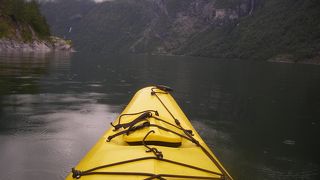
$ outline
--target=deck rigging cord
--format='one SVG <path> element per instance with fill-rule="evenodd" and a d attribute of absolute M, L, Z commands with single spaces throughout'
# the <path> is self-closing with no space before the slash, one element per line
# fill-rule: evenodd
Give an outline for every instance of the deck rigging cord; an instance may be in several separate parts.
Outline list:
<path fill-rule="evenodd" d="M 224 176 L 220 173 L 219 173 L 205 169 L 190 165 L 183 163 L 170 160 L 163 158 L 159 159 L 159 158 L 152 156 L 148 156 L 150 157 L 144 157 L 133 159 L 123 161 L 109 164 L 100 166 L 90 169 L 83 171 L 76 170 L 75 168 L 72 168 L 72 177 L 78 179 L 82 176 L 92 175 L 96 174 L 117 175 L 134 175 L 147 176 L 151 176 L 157 175 L 152 173 L 136 172 L 107 172 L 103 171 L 103 172 L 98 171 L 98 173 L 96 170 L 102 169 L 115 166 L 134 162 L 148 160 L 152 160 L 150 159 L 157 160 L 167 162 L 169 163 L 178 165 L 183 166 L 212 174 L 215 175 Z M 219 179 L 221 180 L 221 178 L 217 178 L 201 176 L 191 176 L 193 177 L 182 175 L 173 175 L 165 174 L 167 175 L 162 174 L 158 174 L 158 175 L 163 176 L 163 175 L 167 177 L 174 177 L 172 176 L 183 178 L 193 178 L 197 177 L 199 179 Z"/>
<path fill-rule="evenodd" d="M 175 117 L 166 106 L 157 94 L 168 94 L 172 89 L 168 87 L 164 86 L 156 86 L 153 88 L 151 88 L 151 95 L 154 95 L 160 102 L 173 119 L 176 125 L 169 122 L 160 118 L 158 111 L 152 110 L 147 110 L 135 113 L 125 114 L 120 115 L 118 119 L 118 123 L 116 125 L 110 124 L 114 127 L 114 131 L 124 127 L 124 130 L 114 134 L 108 137 L 105 141 L 110 142 L 114 138 L 120 135 L 124 134 L 129 135 L 130 133 L 145 127 L 156 127 L 160 129 L 165 131 L 170 132 L 190 141 L 198 146 L 203 151 L 222 173 L 212 171 L 198 167 L 183 163 L 170 160 L 164 158 L 162 152 L 155 148 L 147 146 L 148 142 L 146 139 L 150 134 L 155 132 L 153 130 L 149 131 L 142 140 L 142 144 L 147 148 L 147 152 L 152 152 L 156 157 L 144 157 L 128 160 L 118 162 L 110 164 L 99 166 L 88 170 L 82 171 L 77 170 L 74 168 L 72 168 L 72 177 L 78 179 L 82 176 L 102 174 L 107 175 L 128 175 L 149 176 L 144 180 L 148 180 L 157 179 L 164 180 L 166 177 L 196 179 L 221 179 L 228 180 L 229 176 L 213 156 L 194 138 L 191 130 L 188 130 L 182 127 L 180 121 L 177 119 Z M 139 161 L 147 160 L 149 159 L 153 159 L 187 167 L 215 175 L 219 175 L 221 177 L 219 178 L 200 176 L 177 175 L 173 174 L 157 174 L 141 172 L 96 172 L 96 170 L 118 165 Z M 176 132 L 172 130 L 161 126 L 156 124 L 151 124 L 148 119 L 151 117 L 159 121 L 161 121 L 183 131 L 184 135 Z M 142 114 L 130 122 L 121 124 L 121 117 L 131 115 L 137 115 Z M 160 90 L 162 91 L 153 91 L 156 89 Z M 154 112 L 156 116 L 152 116 Z"/>
<path fill-rule="evenodd" d="M 112 122 L 110 123 L 113 128 L 114 126 L 114 131 L 118 130 L 119 128 L 123 127 L 123 124 L 121 124 L 121 119 L 123 116 L 136 115 L 141 114 L 150 113 L 154 112 L 155 114 L 155 115 L 159 116 L 159 115 L 158 111 L 152 110 L 145 110 L 140 112 L 134 113 L 121 114 L 118 119 L 118 122 L 115 126 Z"/>
<path fill-rule="evenodd" d="M 151 95 L 155 95 L 156 97 L 171 116 L 177 125 L 184 129 L 181 125 L 180 121 L 176 118 L 166 106 L 159 96 L 158 97 L 157 93 L 164 94 L 169 94 L 170 91 L 173 91 L 173 89 L 169 87 L 161 85 L 158 85 L 153 88 L 151 88 Z M 192 139 L 191 141 L 201 148 L 201 149 L 210 159 L 217 167 L 223 174 L 224 178 L 230 179 L 229 178 L 229 177 L 225 170 L 221 166 L 219 162 L 201 145 L 193 136 L 186 131 L 184 130 L 183 132 L 191 139 Z M 153 90 L 155 89 L 159 89 L 164 92 L 158 92 Z"/>
<path fill-rule="evenodd" d="M 153 152 L 154 154 L 157 158 L 158 159 L 163 159 L 163 155 L 161 151 L 160 152 L 157 148 L 151 147 L 148 146 L 145 141 L 149 134 L 154 133 L 156 132 L 153 130 L 152 130 L 148 132 L 143 139 L 142 143 L 148 150 L 145 151 L 148 152 Z"/>

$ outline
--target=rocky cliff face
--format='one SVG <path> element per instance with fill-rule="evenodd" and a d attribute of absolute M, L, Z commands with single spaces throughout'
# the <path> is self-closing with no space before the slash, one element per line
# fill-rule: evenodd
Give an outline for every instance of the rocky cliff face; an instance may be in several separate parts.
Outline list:
<path fill-rule="evenodd" d="M 157 0 L 149 0 L 150 4 L 149 6 L 152 7 L 151 16 L 152 17 L 151 22 L 147 25 L 140 38 L 133 43 L 130 47 L 130 52 L 142 51 L 154 41 L 159 42 L 152 48 L 151 52 L 156 53 L 173 53 L 178 49 L 184 46 L 189 39 L 212 28 L 229 24 L 237 24 L 239 17 L 245 16 L 249 14 L 251 9 L 251 1 L 245 0 L 240 1 L 236 4 L 233 4 L 226 7 L 219 5 L 218 1 L 206 0 L 187 0 L 183 1 Z"/>
<path fill-rule="evenodd" d="M 69 0 L 68 2 L 62 1 L 46 3 L 42 4 L 42 11 L 46 16 L 49 23 L 52 27 L 53 32 L 63 37 L 71 38 L 75 43 L 76 48 L 82 50 L 90 50 L 114 52 L 156 53 L 173 53 L 180 48 L 190 39 L 196 35 L 214 27 L 237 23 L 239 17 L 245 16 L 249 14 L 251 7 L 251 0 L 242 0 L 235 4 L 228 4 L 228 6 L 219 3 L 219 0 L 124 0 L 110 1 L 97 4 L 83 0 L 77 1 Z M 69 9 L 73 13 L 67 12 L 58 15 L 54 9 Z"/>
<path fill-rule="evenodd" d="M 71 41 L 65 40 L 58 37 L 52 36 L 47 37 L 43 39 L 44 38 L 39 38 L 33 29 L 30 25 L 24 25 L 17 22 L 15 22 L 15 24 L 11 27 L 15 27 L 10 30 L 13 31 L 12 35 L 8 37 L 4 37 L 0 38 L 0 52 L 40 52 L 61 51 L 74 51 Z M 31 36 L 26 40 L 22 37 L 24 36 L 23 32 L 26 26 L 31 33 Z"/>
<path fill-rule="evenodd" d="M 74 43 L 77 50 L 82 51 L 121 53 L 138 53 L 169 54 L 250 59 L 267 60 L 278 56 L 283 57 L 293 57 L 292 61 L 319 56 L 320 48 L 319 44 L 320 20 L 320 3 L 313 0 L 193 0 L 124 0 L 106 1 L 102 3 L 96 3 L 86 0 L 58 0 L 43 3 L 41 8 L 48 21 L 54 34 L 71 39 Z"/>

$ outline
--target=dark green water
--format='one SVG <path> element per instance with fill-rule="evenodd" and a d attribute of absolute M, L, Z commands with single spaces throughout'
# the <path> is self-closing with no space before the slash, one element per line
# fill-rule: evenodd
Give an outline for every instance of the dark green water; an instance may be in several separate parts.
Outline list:
<path fill-rule="evenodd" d="M 0 180 L 28 179 L 63 179 L 70 170 L 87 152 L 122 110 L 137 89 L 152 84 L 166 84 L 175 89 L 173 95 L 203 138 L 216 154 L 235 179 L 246 180 L 258 180 L 279 179 L 283 180 L 300 179 L 320 179 L 320 66 L 258 62 L 226 61 L 199 58 L 134 55 L 113 56 L 75 53 L 71 55 L 64 54 L 32 55 L 17 56 L 0 54 Z"/>

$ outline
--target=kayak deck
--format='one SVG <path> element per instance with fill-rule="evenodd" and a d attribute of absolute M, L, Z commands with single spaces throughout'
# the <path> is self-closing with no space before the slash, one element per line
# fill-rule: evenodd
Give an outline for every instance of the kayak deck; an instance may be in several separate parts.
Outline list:
<path fill-rule="evenodd" d="M 121 114 L 112 124 L 113 128 L 111 128 L 101 137 L 97 143 L 80 162 L 67 177 L 66 179 L 72 179 L 77 178 L 87 180 L 96 179 L 183 179 L 232 179 L 231 177 L 201 138 L 170 94 L 170 89 L 164 86 L 153 86 L 142 89 L 136 93 L 132 100 Z"/>

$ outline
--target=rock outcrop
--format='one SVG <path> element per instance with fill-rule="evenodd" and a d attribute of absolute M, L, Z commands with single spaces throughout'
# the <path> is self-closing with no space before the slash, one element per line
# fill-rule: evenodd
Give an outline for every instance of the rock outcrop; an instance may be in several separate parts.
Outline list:
<path fill-rule="evenodd" d="M 73 51 L 71 41 L 64 40 L 60 38 L 52 36 L 51 37 L 50 28 L 45 19 L 40 12 L 38 5 L 36 1 L 14 0 L 1 0 L 0 7 L 0 52 L 22 51 L 23 52 L 32 52 L 39 51 L 37 52 L 59 51 Z"/>
<path fill-rule="evenodd" d="M 71 41 L 64 40 L 60 38 L 56 37 L 50 37 L 50 40 L 34 40 L 29 42 L 25 42 L 11 39 L 5 39 L 7 38 L 0 39 L 0 52 L 14 52 L 12 51 L 21 52 L 40 52 L 61 51 L 68 51 L 73 52 L 74 50 L 71 44 Z"/>

